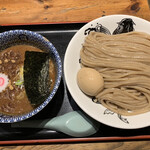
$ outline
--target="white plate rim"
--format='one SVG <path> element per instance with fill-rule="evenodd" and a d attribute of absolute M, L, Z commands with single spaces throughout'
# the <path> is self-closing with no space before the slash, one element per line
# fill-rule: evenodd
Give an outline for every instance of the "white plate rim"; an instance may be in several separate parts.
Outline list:
<path fill-rule="evenodd" d="M 137 28 L 137 31 L 141 31 L 145 32 L 150 33 L 150 28 L 148 31 L 147 29 L 150 24 L 150 22 L 144 19 L 134 16 L 128 15 L 124 15 L 121 14 L 117 15 L 111 15 L 98 18 L 94 20 L 93 20 L 82 27 L 73 37 L 69 43 L 64 57 L 64 73 L 66 84 L 70 93 L 74 100 L 77 104 L 83 111 L 94 119 L 101 123 L 105 124 L 109 126 L 118 128 L 127 129 L 136 129 L 146 127 L 150 125 L 150 118 L 150 112 L 134 116 L 120 116 L 125 122 L 119 120 L 118 118 L 119 118 L 118 114 L 113 114 L 112 116 L 111 112 L 109 113 L 107 117 L 103 117 L 104 114 L 98 115 L 97 116 L 93 113 L 89 112 L 89 108 L 88 110 L 85 106 L 83 106 L 79 99 L 78 94 L 76 91 L 76 90 L 80 90 L 79 88 L 77 89 L 77 87 L 72 87 L 72 85 L 73 81 L 69 81 L 70 76 L 71 76 L 72 72 L 69 73 L 69 72 L 68 68 L 70 67 L 68 62 L 69 58 L 71 55 L 71 51 L 74 51 L 69 49 L 73 48 L 72 47 L 73 44 L 76 48 L 76 45 L 73 43 L 79 42 L 81 45 L 80 41 L 77 40 L 78 37 L 81 33 L 82 32 L 93 24 L 99 22 L 106 22 L 112 19 L 118 19 L 118 21 L 124 18 L 130 18 L 137 22 L 143 23 L 143 26 L 145 27 L 146 26 L 147 28 L 142 28 L 141 29 L 139 25 Z M 147 115 L 146 120 L 145 117 Z M 91 105 L 93 103 L 92 101 Z M 85 97 L 87 97 L 86 95 Z M 106 109 L 105 107 L 104 109 Z"/>

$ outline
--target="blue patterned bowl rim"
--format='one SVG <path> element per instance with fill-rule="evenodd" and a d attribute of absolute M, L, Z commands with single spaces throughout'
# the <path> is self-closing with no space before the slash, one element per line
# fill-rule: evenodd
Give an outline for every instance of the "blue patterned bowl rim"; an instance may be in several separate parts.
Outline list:
<path fill-rule="evenodd" d="M 35 32 L 27 30 L 9 30 L 11 31 L 6 31 L 2 33 L 0 33 L 0 37 L 3 37 L 10 35 L 8 34 L 15 35 L 24 34 L 29 36 L 33 36 L 37 38 L 38 38 L 39 41 L 44 43 L 49 49 L 49 52 L 54 55 L 53 56 L 57 70 L 57 76 L 54 87 L 49 96 L 41 105 L 32 111 L 24 115 L 17 116 L 13 116 L 5 115 L 0 114 L 0 123 L 12 123 L 22 121 L 29 118 L 33 116 L 42 110 L 51 100 L 54 96 L 57 91 L 60 84 L 61 79 L 62 75 L 62 64 L 61 59 L 58 52 L 57 51 L 53 44 L 49 41 L 43 36 Z M 1 41 L 1 38 L 0 39 Z"/>

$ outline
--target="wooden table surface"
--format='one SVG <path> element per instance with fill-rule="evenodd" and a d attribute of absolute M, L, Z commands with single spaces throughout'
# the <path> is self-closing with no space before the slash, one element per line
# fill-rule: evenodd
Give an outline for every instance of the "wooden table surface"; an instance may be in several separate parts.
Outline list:
<path fill-rule="evenodd" d="M 0 25 L 15 24 L 38 23 L 47 23 L 70 22 L 81 22 L 90 21 L 96 18 L 107 15 L 116 14 L 126 14 L 140 17 L 149 21 L 150 21 L 150 11 L 149 6 L 147 0 L 0 0 Z M 126 149 L 135 150 L 150 150 L 150 140 L 146 140 L 136 141 L 124 141 L 104 142 L 78 143 L 74 143 L 48 144 L 44 144 L 38 145 L 40 144 L 28 145 L 10 145 L 0 146 L 0 149 L 7 150 L 7 149 L 20 150 L 25 150 L 30 149 L 34 150 L 41 149 L 43 150 L 48 149 L 57 150 L 61 149 L 70 150 L 92 150 L 90 149 L 97 150 L 128 150 Z"/>

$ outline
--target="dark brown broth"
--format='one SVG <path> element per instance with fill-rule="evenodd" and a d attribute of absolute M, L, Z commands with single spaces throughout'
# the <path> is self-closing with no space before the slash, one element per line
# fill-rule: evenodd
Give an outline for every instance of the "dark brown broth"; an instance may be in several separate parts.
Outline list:
<path fill-rule="evenodd" d="M 42 52 L 41 50 L 35 47 L 28 45 L 18 45 L 7 48 L 1 52 L 0 53 L 0 73 L 3 73 L 7 75 L 9 79 L 9 84 L 5 90 L 0 93 L 0 113 L 10 115 L 21 115 L 29 112 L 33 110 L 35 107 L 30 104 L 30 102 L 27 97 L 24 86 L 19 86 L 15 84 L 16 81 L 20 79 L 20 69 L 22 66 L 23 68 L 25 51 L 35 51 Z M 51 58 L 50 65 L 50 77 L 52 81 L 51 87 L 51 91 L 53 87 L 55 82 L 55 68 L 53 62 Z"/>

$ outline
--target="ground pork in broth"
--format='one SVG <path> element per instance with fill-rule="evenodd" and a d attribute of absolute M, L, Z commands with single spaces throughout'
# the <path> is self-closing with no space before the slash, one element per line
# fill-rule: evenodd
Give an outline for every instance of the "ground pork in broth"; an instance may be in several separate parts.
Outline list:
<path fill-rule="evenodd" d="M 28 45 L 18 45 L 7 48 L 1 52 L 0 53 L 0 73 L 2 73 L 8 76 L 9 81 L 8 85 L 4 91 L 0 92 L 0 113 L 10 115 L 21 115 L 29 112 L 33 110 L 36 106 L 32 106 L 29 101 L 26 94 L 25 89 L 23 84 L 17 85 L 16 86 L 16 82 L 20 80 L 23 76 L 23 71 L 24 59 L 25 51 L 33 51 L 44 52 L 39 49 L 35 47 Z M 55 73 L 54 64 L 51 58 L 50 65 L 50 77 L 52 82 L 51 85 L 51 89 L 53 88 L 55 80 Z"/>

